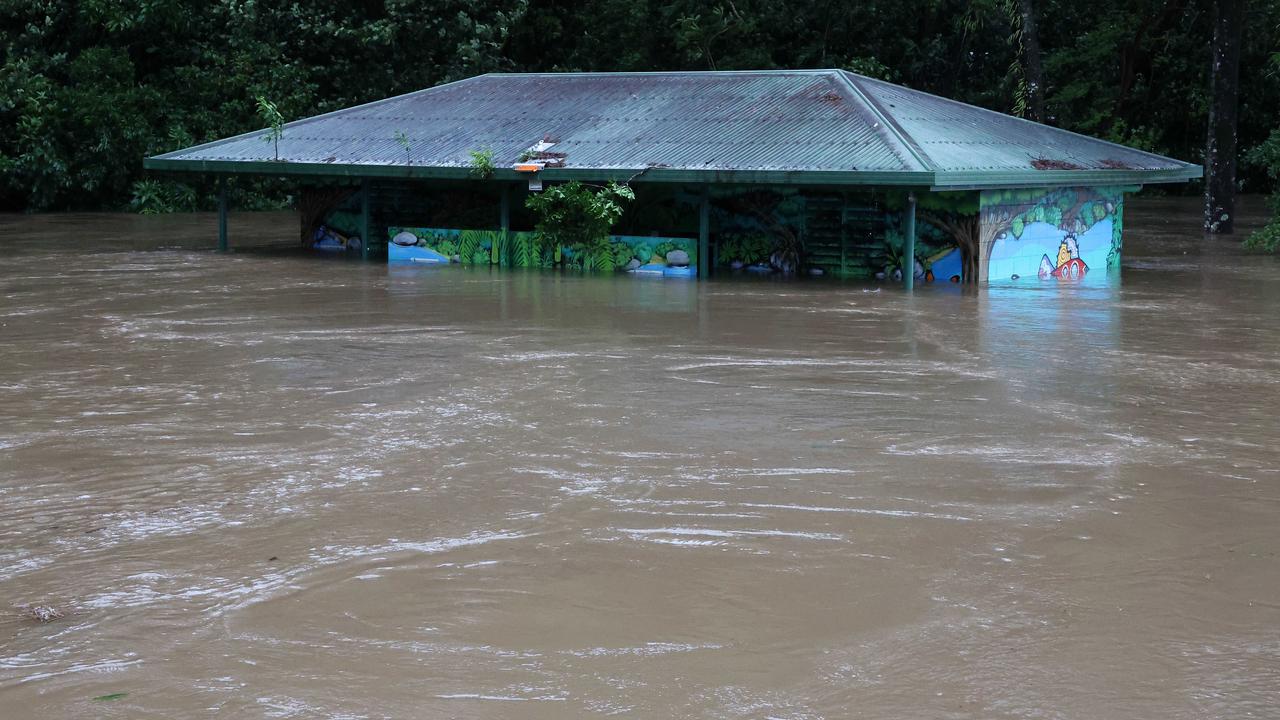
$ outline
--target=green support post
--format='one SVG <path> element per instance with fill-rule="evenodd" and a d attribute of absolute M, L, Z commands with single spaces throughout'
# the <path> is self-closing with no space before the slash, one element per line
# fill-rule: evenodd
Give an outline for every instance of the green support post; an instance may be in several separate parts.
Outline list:
<path fill-rule="evenodd" d="M 500 204 L 500 228 L 504 235 L 508 233 L 510 228 L 510 187 L 506 184 L 501 185 Z"/>
<path fill-rule="evenodd" d="M 228 202 L 226 184 L 225 178 L 219 178 L 217 182 L 218 190 L 218 250 L 226 253 L 229 249 L 228 226 Z"/>
<path fill-rule="evenodd" d="M 905 236 L 904 249 L 901 262 L 903 275 L 904 289 L 912 292 L 914 285 L 915 251 L 916 229 L 916 196 L 912 191 L 908 196 L 908 203 L 905 222 Z"/>
<path fill-rule="evenodd" d="M 362 259 L 368 261 L 370 254 L 370 246 L 371 242 L 370 233 L 370 181 L 366 178 L 361 180 L 361 209 L 360 230 L 362 243 L 361 250 Z"/>
<path fill-rule="evenodd" d="M 697 274 L 699 279 L 709 278 L 710 268 L 709 222 L 709 190 L 704 188 L 702 194 L 699 215 L 698 262 Z"/>
<path fill-rule="evenodd" d="M 848 243 L 847 232 L 848 206 L 848 192 L 841 192 L 841 199 L 840 224 L 840 276 L 843 278 L 848 277 L 847 262 L 847 247 Z"/>

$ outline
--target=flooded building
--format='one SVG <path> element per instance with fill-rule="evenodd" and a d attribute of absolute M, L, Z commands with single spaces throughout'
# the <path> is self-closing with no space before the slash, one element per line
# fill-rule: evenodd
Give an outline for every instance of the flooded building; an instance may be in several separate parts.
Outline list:
<path fill-rule="evenodd" d="M 1119 268 L 1125 194 L 1147 184 L 1182 182 L 1202 176 L 1199 166 L 1061 130 L 841 70 L 638 73 L 488 74 L 285 124 L 277 142 L 264 142 L 265 129 L 145 159 L 153 171 L 286 177 L 298 183 L 302 242 L 318 248 L 348 249 L 393 262 L 575 267 L 594 270 L 702 277 L 725 272 L 792 272 L 924 282 L 1075 278 Z M 591 184 L 626 183 L 636 192 L 606 249 L 551 245 L 536 233 L 525 199 L 551 185 L 574 180 Z M 221 243 L 226 245 L 224 192 Z"/>

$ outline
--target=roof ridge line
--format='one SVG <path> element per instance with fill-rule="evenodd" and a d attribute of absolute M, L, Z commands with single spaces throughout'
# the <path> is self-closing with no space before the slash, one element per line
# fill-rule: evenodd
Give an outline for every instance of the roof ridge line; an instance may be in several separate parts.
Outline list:
<path fill-rule="evenodd" d="M 491 72 L 484 75 L 504 77 L 527 77 L 532 76 L 547 77 L 592 76 L 645 75 L 660 76 L 683 75 L 720 75 L 743 74 L 773 75 L 796 74 L 808 74 L 819 75 L 833 72 L 833 70 L 824 68 L 775 68 L 771 69 L 700 70 L 646 71 L 571 71 L 521 72 Z"/>
<path fill-rule="evenodd" d="M 932 160 L 914 140 L 879 103 L 866 92 L 853 79 L 862 77 L 843 70 L 832 71 L 858 96 L 889 131 L 907 150 L 912 157 L 921 167 L 924 171 L 936 173 L 937 169 L 936 165 Z"/>

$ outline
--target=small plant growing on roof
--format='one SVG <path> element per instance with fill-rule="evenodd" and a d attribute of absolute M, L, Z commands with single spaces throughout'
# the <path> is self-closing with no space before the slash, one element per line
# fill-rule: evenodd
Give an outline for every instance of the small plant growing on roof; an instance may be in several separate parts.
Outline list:
<path fill-rule="evenodd" d="M 394 139 L 404 150 L 406 154 L 406 166 L 411 166 L 411 145 L 407 134 L 402 131 L 398 130 L 394 134 Z"/>
<path fill-rule="evenodd" d="M 625 204 L 635 199 L 635 193 L 629 186 L 611 182 L 605 187 L 591 187 L 576 181 L 550 187 L 541 193 L 529 197 L 525 204 L 538 218 L 535 227 L 540 242 L 544 248 L 570 248 L 574 257 L 581 259 L 584 268 L 613 269 L 614 257 L 610 243 L 609 232 L 622 216 Z"/>
<path fill-rule="evenodd" d="M 487 180 L 493 176 L 495 169 L 493 158 L 494 156 L 493 150 L 489 148 L 470 151 L 471 163 L 471 169 L 470 173 L 472 177 L 483 180 Z"/>
<path fill-rule="evenodd" d="M 274 159 L 279 162 L 279 141 L 283 134 L 284 120 L 276 105 L 268 100 L 263 95 L 256 96 L 258 116 L 269 126 L 268 132 L 263 137 L 264 142 L 273 143 Z"/>

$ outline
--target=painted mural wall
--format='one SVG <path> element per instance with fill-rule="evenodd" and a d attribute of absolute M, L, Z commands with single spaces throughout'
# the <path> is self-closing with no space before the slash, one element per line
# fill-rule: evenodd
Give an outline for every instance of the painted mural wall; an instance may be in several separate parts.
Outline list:
<path fill-rule="evenodd" d="M 921 208 L 917 215 L 915 250 L 914 259 L 905 258 L 905 218 L 903 208 L 886 213 L 885 223 L 884 266 L 874 272 L 873 277 L 878 280 L 901 281 L 904 273 L 910 269 L 918 283 L 931 283 L 937 281 L 959 283 L 962 278 L 962 259 L 956 241 L 938 218 L 945 215 L 939 210 Z"/>
<path fill-rule="evenodd" d="M 1079 281 L 1089 277 L 1102 277 L 1119 268 L 1122 248 L 1124 192 L 1136 189 L 1131 187 L 1078 187 L 1074 188 L 982 190 L 980 201 L 980 281 L 1001 282 L 1028 279 Z"/>
<path fill-rule="evenodd" d="M 299 204 L 303 228 L 303 242 L 305 246 L 315 250 L 329 252 L 360 252 L 364 243 L 359 235 L 361 225 L 360 204 L 354 190 L 345 190 L 341 188 L 304 188 L 300 192 Z M 317 203 L 327 205 L 335 197 L 339 198 L 332 206 L 314 215 L 309 214 L 308 208 Z"/>
<path fill-rule="evenodd" d="M 697 241 L 688 238 L 612 235 L 606 251 L 549 245 L 541 241 L 536 232 L 527 231 L 471 230 L 393 226 L 389 228 L 388 262 L 395 264 L 455 264 L 534 268 L 562 267 L 592 271 L 620 271 L 670 277 L 697 277 Z"/>
<path fill-rule="evenodd" d="M 919 282 L 962 282 L 970 271 L 983 283 L 1035 280 L 1072 281 L 1104 278 L 1120 266 L 1123 230 L 1123 197 L 1136 187 L 1106 186 L 932 193 L 920 197 L 914 258 L 904 257 L 903 212 L 904 197 L 761 191 L 729 193 L 713 197 L 710 259 L 721 272 L 747 271 L 900 280 L 904 272 L 912 272 Z M 529 231 L 466 230 L 429 225 L 428 213 L 400 209 L 382 213 L 383 218 L 401 217 L 400 226 L 371 228 L 375 248 L 386 244 L 390 263 L 456 264 L 536 268 L 559 268 L 696 278 L 698 254 L 695 238 L 673 236 L 687 230 L 669 218 L 667 236 L 620 234 L 594 246 L 556 247 Z M 357 202 L 346 197 L 303 241 L 320 250 L 359 250 L 359 215 L 349 207 Z M 647 223 L 626 229 L 643 230 Z"/>

